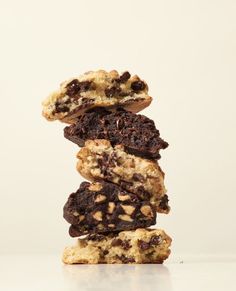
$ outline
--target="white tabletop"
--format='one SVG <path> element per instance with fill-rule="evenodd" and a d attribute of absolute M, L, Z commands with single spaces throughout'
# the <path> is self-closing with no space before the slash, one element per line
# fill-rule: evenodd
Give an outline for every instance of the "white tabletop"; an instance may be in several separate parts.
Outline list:
<path fill-rule="evenodd" d="M 236 261 L 195 262 L 191 261 L 177 262 L 168 262 L 164 265 L 63 265 L 58 256 L 34 255 L 21 255 L 11 256 L 5 255 L 0 257 L 0 290 L 6 291 L 10 290 L 39 291 L 58 291 L 109 290 L 118 290 L 122 291 L 127 290 L 143 291 L 147 290 L 164 291 L 187 291 L 222 290 L 231 291 L 236 290 Z"/>

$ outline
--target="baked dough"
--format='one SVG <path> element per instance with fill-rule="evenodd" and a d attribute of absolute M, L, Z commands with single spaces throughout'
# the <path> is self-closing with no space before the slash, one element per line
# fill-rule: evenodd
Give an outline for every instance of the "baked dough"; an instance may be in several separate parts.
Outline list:
<path fill-rule="evenodd" d="M 43 111 L 42 113 L 45 118 L 50 121 L 57 120 L 68 123 L 74 123 L 77 117 L 81 115 L 85 112 L 93 108 L 102 107 L 113 109 L 119 107 L 121 107 L 135 113 L 140 111 L 146 107 L 151 103 L 152 99 L 148 94 L 148 85 L 136 75 L 132 76 L 127 72 L 125 72 L 121 75 L 116 71 L 107 72 L 103 70 L 98 71 L 90 71 L 76 78 L 71 79 L 62 83 L 59 90 L 52 93 L 43 103 Z"/>
<path fill-rule="evenodd" d="M 64 207 L 63 216 L 71 225 L 68 233 L 73 237 L 77 237 L 83 235 L 93 233 L 98 233 L 115 232 L 125 230 L 131 230 L 139 228 L 144 228 L 156 224 L 156 214 L 155 207 L 148 201 L 142 201 L 138 196 L 124 190 L 116 185 L 116 184 L 104 182 L 100 183 L 96 183 L 82 182 L 78 190 L 70 195 L 67 202 Z"/>
<path fill-rule="evenodd" d="M 101 263 L 114 264 L 136 264 L 155 263 L 159 264 L 168 258 L 170 251 L 171 239 L 162 229 L 138 229 L 134 231 L 124 231 L 115 234 L 101 235 L 92 235 L 82 239 L 78 239 L 76 246 L 68 247 L 64 250 L 62 261 L 66 264 L 97 264 Z"/>
<path fill-rule="evenodd" d="M 117 184 L 126 190 L 135 194 L 144 200 L 149 201 L 155 206 L 158 212 L 169 213 L 168 199 L 166 195 L 166 190 L 164 184 L 164 174 L 156 161 L 146 159 L 129 154 L 124 151 L 124 147 L 120 145 L 113 147 L 109 141 L 100 139 L 102 140 L 89 140 L 85 142 L 85 147 L 82 148 L 77 155 L 78 158 L 77 169 L 83 177 L 91 181 L 105 180 Z M 165 203 L 162 202 L 164 198 Z"/>
<path fill-rule="evenodd" d="M 64 137 L 82 147 L 86 140 L 101 139 L 105 139 L 110 141 L 112 145 L 116 145 L 120 144 L 124 146 L 125 150 L 129 153 L 146 158 L 153 159 L 159 159 L 160 157 L 159 151 L 168 147 L 168 143 L 161 138 L 159 131 L 152 120 L 145 116 L 140 114 L 136 114 L 120 109 L 115 112 L 108 111 L 101 108 L 99 108 L 78 117 L 77 122 L 64 128 Z"/>

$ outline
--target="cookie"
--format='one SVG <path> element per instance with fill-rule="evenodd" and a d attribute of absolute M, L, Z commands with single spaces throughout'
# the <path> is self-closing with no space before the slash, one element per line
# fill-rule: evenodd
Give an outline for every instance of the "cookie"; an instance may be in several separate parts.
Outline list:
<path fill-rule="evenodd" d="M 76 118 L 88 110 L 93 108 L 100 107 L 113 108 L 120 107 L 125 108 L 133 112 L 138 112 L 146 107 L 151 103 L 152 99 L 148 94 L 148 85 L 136 75 L 131 76 L 129 72 L 125 72 L 121 75 L 116 71 L 107 72 L 103 70 L 98 71 L 90 71 L 76 78 L 71 79 L 61 84 L 60 89 L 52 93 L 43 103 L 43 115 L 48 121 L 59 120 L 68 123 L 72 123 L 76 122 Z"/>
<path fill-rule="evenodd" d="M 70 195 L 63 209 L 64 217 L 71 225 L 69 232 L 72 237 L 76 237 L 91 233 L 102 233 L 126 230 L 130 230 L 147 227 L 156 223 L 156 212 L 154 207 L 148 201 L 143 201 L 135 195 L 123 190 L 116 185 L 111 183 L 101 182 L 103 183 L 95 183 L 83 182 L 78 190 Z"/>
<path fill-rule="evenodd" d="M 159 264 L 168 258 L 170 251 L 171 239 L 163 230 L 157 229 L 138 229 L 133 231 L 123 231 L 119 233 L 114 233 L 106 235 L 90 235 L 82 239 L 78 239 L 77 245 L 72 247 L 67 247 L 64 251 L 62 260 L 66 264 L 98 264 L 102 263 L 109 264 L 136 264 L 155 263 Z"/>
<path fill-rule="evenodd" d="M 64 132 L 65 139 L 66 138 L 82 147 L 86 140 L 103 139 L 109 140 L 112 145 L 122 144 L 127 152 L 135 155 L 151 159 L 159 159 L 160 157 L 159 151 L 168 147 L 168 143 L 161 139 L 159 132 L 156 128 L 153 121 L 143 115 L 135 114 L 121 109 L 113 112 L 99 108 L 91 112 L 88 112 L 78 118 L 76 123 L 69 126 L 65 127 Z"/>
<path fill-rule="evenodd" d="M 100 139 L 102 140 L 89 140 L 85 142 L 85 147 L 82 148 L 77 155 L 78 158 L 77 169 L 83 177 L 91 181 L 96 181 L 103 180 L 117 184 L 127 191 L 135 194 L 143 200 L 151 202 L 156 208 L 158 212 L 169 213 L 168 198 L 166 195 L 166 190 L 164 184 L 164 175 L 157 162 L 132 155 L 125 152 L 123 145 L 116 145 L 114 148 L 109 141 Z"/>

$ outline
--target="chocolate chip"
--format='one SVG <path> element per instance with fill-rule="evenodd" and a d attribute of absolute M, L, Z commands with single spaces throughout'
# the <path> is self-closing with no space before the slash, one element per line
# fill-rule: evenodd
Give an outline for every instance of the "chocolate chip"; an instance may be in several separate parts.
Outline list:
<path fill-rule="evenodd" d="M 121 91 L 121 88 L 114 86 L 113 87 L 105 89 L 105 95 L 108 97 L 120 96 L 119 95 Z"/>
<path fill-rule="evenodd" d="M 80 91 L 79 81 L 76 79 L 73 80 L 69 83 L 68 83 L 66 87 L 67 89 L 66 93 L 68 96 L 72 96 L 76 94 Z"/>
<path fill-rule="evenodd" d="M 169 200 L 167 195 L 165 194 L 161 199 L 161 201 L 159 205 L 159 208 L 163 210 L 168 210 L 169 208 L 168 202 Z"/>
<path fill-rule="evenodd" d="M 66 112 L 70 111 L 69 110 L 69 108 L 65 105 L 58 102 L 56 102 L 55 105 L 55 113 Z"/>
<path fill-rule="evenodd" d="M 131 76 L 129 72 L 127 71 L 125 72 L 120 76 L 119 81 L 122 83 L 124 83 L 128 81 L 128 80 Z"/>
<path fill-rule="evenodd" d="M 133 186 L 133 183 L 132 182 L 124 181 L 126 180 L 121 180 L 120 182 L 120 186 L 123 188 L 127 189 Z"/>
<path fill-rule="evenodd" d="M 122 242 L 122 240 L 120 239 L 114 239 L 111 244 L 111 246 L 115 247 L 116 246 L 121 246 Z"/>
<path fill-rule="evenodd" d="M 106 255 L 110 252 L 108 250 L 104 250 L 103 253 L 103 255 Z"/>
<path fill-rule="evenodd" d="M 133 176 L 133 180 L 136 181 L 144 182 L 145 181 L 144 176 L 138 173 L 134 173 Z"/>
<path fill-rule="evenodd" d="M 81 87 L 80 91 L 82 92 L 87 91 L 93 87 L 92 89 L 94 90 L 95 89 L 94 84 L 92 81 L 82 81 L 84 82 L 80 82 L 80 89 Z"/>
<path fill-rule="evenodd" d="M 111 244 L 111 246 L 115 247 L 116 246 L 121 246 L 124 250 L 128 250 L 130 247 L 131 249 L 130 240 L 123 240 L 123 241 L 120 239 L 114 239 Z"/>
<path fill-rule="evenodd" d="M 146 254 L 144 255 L 149 258 L 150 258 L 151 261 L 152 257 L 155 253 L 154 249 L 153 251 L 149 252 Z"/>
<path fill-rule="evenodd" d="M 66 106 L 60 106 L 62 107 L 57 107 L 56 111 L 57 113 L 64 112 L 68 112 L 69 110 L 70 109 Z"/>
<path fill-rule="evenodd" d="M 146 250 L 153 246 L 155 246 L 159 244 L 160 244 L 160 236 L 154 235 L 153 235 L 150 240 L 149 242 L 146 242 L 142 240 L 138 240 L 138 247 L 143 250 Z"/>
<path fill-rule="evenodd" d="M 143 186 L 139 186 L 136 190 L 137 195 L 138 195 L 144 200 L 149 200 L 151 196 L 151 194 L 146 190 L 145 190 Z"/>
<path fill-rule="evenodd" d="M 129 242 L 129 240 L 124 240 L 121 245 L 124 250 L 129 250 L 127 249 L 131 248 L 131 246 Z"/>
<path fill-rule="evenodd" d="M 84 81 L 80 82 L 76 79 L 75 79 L 68 83 L 66 87 L 67 89 L 66 94 L 71 97 L 73 97 L 79 93 L 81 92 L 88 91 L 90 88 L 92 84 L 92 81 Z"/>
<path fill-rule="evenodd" d="M 135 262 L 135 259 L 131 257 L 126 257 L 126 256 L 122 254 L 121 256 L 116 255 L 116 258 L 122 261 L 122 263 L 131 263 Z"/>
<path fill-rule="evenodd" d="M 145 89 L 146 86 L 144 82 L 142 81 L 135 81 L 131 84 L 131 88 L 135 91 L 137 92 Z"/>
<path fill-rule="evenodd" d="M 98 165 L 100 169 L 102 174 L 105 176 L 109 175 L 108 170 L 107 172 L 109 164 L 108 159 L 108 155 L 104 153 L 102 157 L 103 158 L 98 159 Z"/>
<path fill-rule="evenodd" d="M 98 159 L 98 165 L 100 169 L 102 174 L 107 177 L 107 178 L 111 176 L 111 174 L 109 170 L 109 168 L 115 167 L 116 163 L 116 159 L 117 157 L 115 153 L 113 153 L 110 155 L 103 153 L 102 156 L 102 158 Z"/>
<path fill-rule="evenodd" d="M 158 245 L 160 242 L 160 236 L 154 235 L 151 237 L 149 244 L 150 242 L 150 245 Z"/>
<path fill-rule="evenodd" d="M 142 240 L 138 240 L 138 247 L 142 250 L 146 250 L 150 248 L 150 244 Z"/>
<path fill-rule="evenodd" d="M 110 252 L 107 250 L 101 250 L 100 248 L 100 257 L 103 261 L 105 258 L 105 256 Z"/>

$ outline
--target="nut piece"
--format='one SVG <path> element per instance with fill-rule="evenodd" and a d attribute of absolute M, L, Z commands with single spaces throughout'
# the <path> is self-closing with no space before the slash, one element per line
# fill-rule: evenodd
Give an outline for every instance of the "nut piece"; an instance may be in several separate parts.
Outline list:
<path fill-rule="evenodd" d="M 82 215 L 80 216 L 79 217 L 79 222 L 83 221 L 85 218 L 85 217 L 86 216 Z"/>
<path fill-rule="evenodd" d="M 128 195 L 118 195 L 119 200 L 122 201 L 130 200 L 130 196 Z"/>
<path fill-rule="evenodd" d="M 108 224 L 108 227 L 113 228 L 115 227 L 115 224 Z"/>
<path fill-rule="evenodd" d="M 133 158 L 127 158 L 124 162 L 124 163 L 123 167 L 128 168 L 135 168 L 135 159 Z"/>
<path fill-rule="evenodd" d="M 91 191 L 100 191 L 102 189 L 102 185 L 99 183 L 92 183 L 89 187 L 88 189 Z"/>
<path fill-rule="evenodd" d="M 100 211 L 98 211 L 93 214 L 93 218 L 98 221 L 102 221 L 102 212 Z"/>
<path fill-rule="evenodd" d="M 104 226 L 103 225 L 99 223 L 97 226 L 97 227 L 99 230 L 103 230 L 104 228 Z"/>
<path fill-rule="evenodd" d="M 132 222 L 133 220 L 129 215 L 123 214 L 125 215 L 119 215 L 118 218 L 124 221 Z"/>
<path fill-rule="evenodd" d="M 142 214 L 146 216 L 147 217 L 153 217 L 153 213 L 151 207 L 149 205 L 146 205 L 142 206 L 140 210 Z"/>
<path fill-rule="evenodd" d="M 73 214 L 73 216 L 77 217 L 78 215 L 79 217 L 79 213 L 76 211 L 74 211 Z"/>
<path fill-rule="evenodd" d="M 126 214 L 131 215 L 132 215 L 133 211 L 134 212 L 135 209 L 136 208 L 130 205 L 121 205 L 121 206 Z"/>
<path fill-rule="evenodd" d="M 115 203 L 113 202 L 109 202 L 108 207 L 108 213 L 111 213 L 109 214 L 113 213 L 115 207 Z"/>
<path fill-rule="evenodd" d="M 106 200 L 106 196 L 101 194 L 98 194 L 96 197 L 95 202 L 98 203 Z"/>

